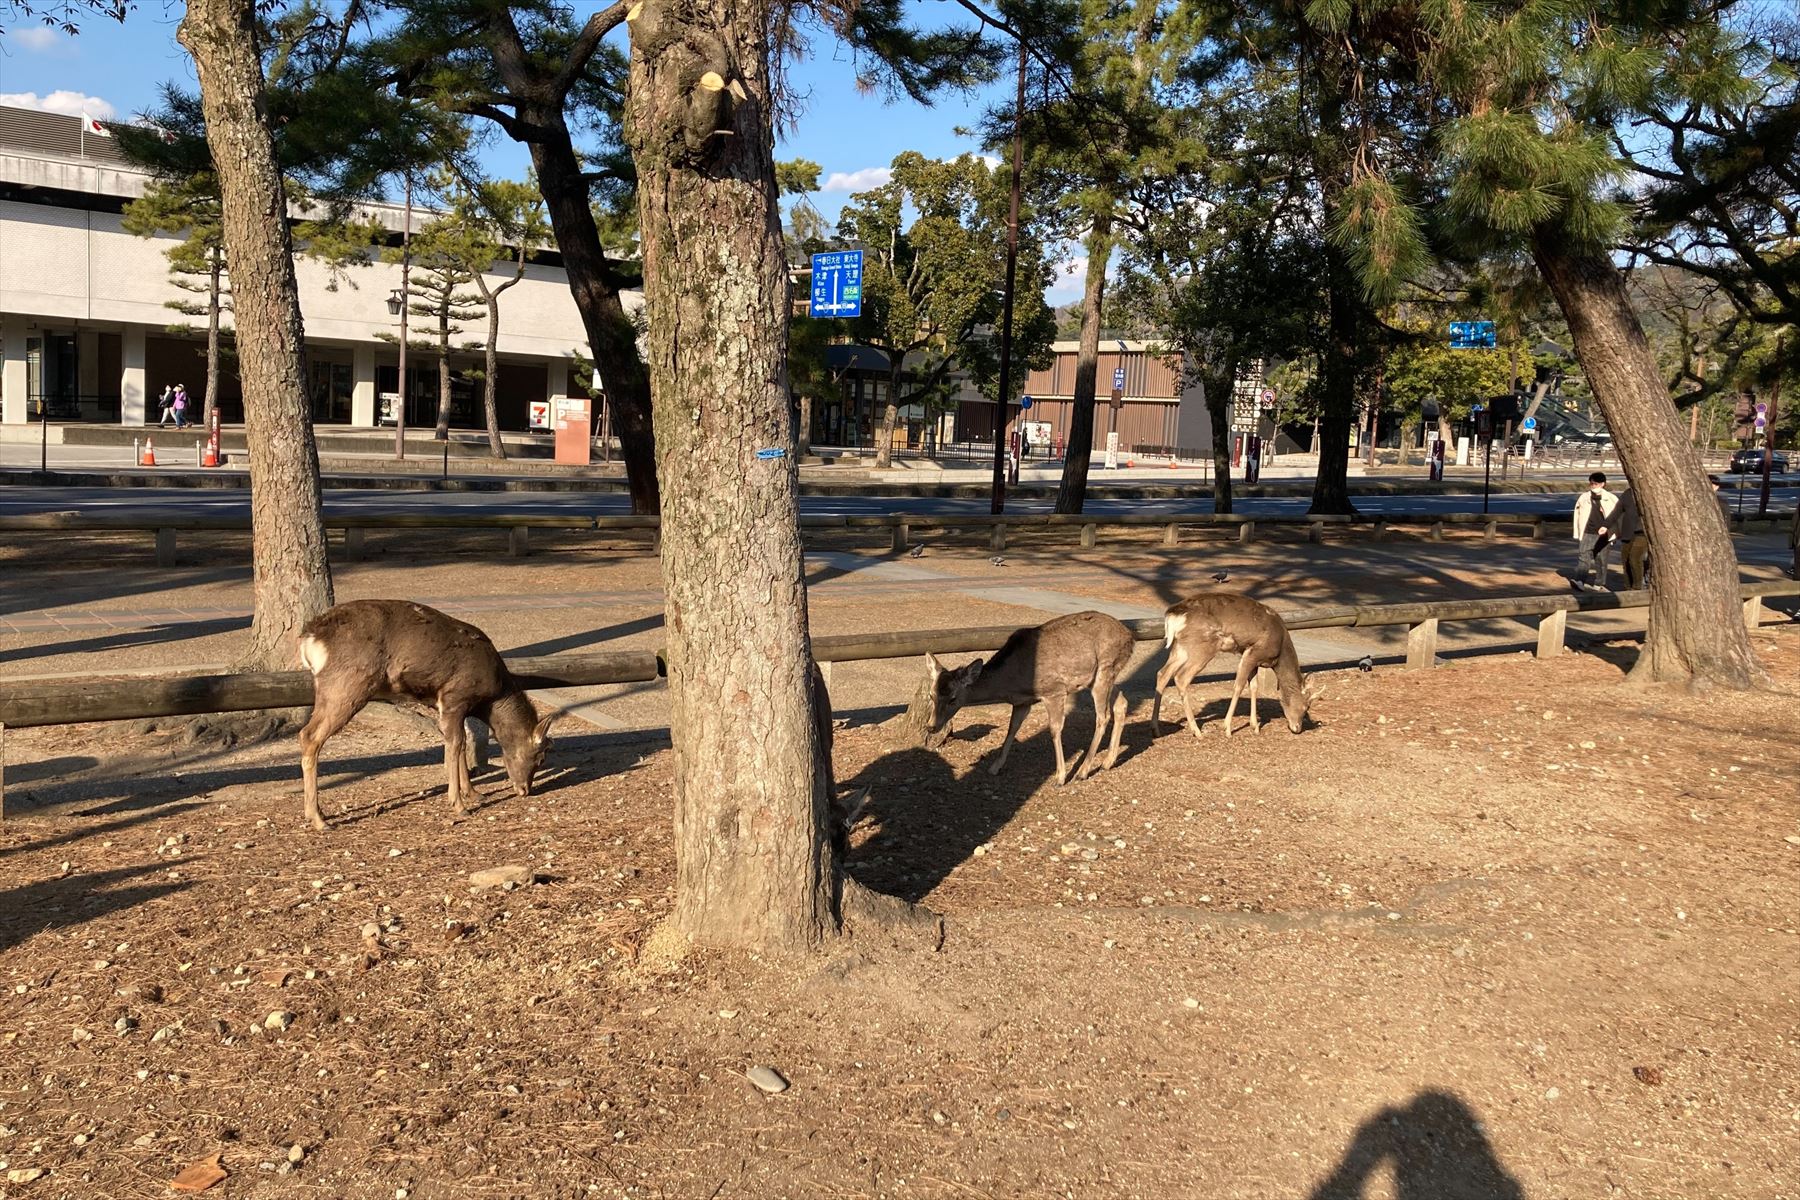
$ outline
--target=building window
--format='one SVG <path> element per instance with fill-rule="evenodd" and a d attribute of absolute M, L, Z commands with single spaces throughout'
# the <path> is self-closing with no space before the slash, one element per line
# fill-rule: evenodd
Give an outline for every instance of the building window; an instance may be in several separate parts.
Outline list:
<path fill-rule="evenodd" d="M 321 424 L 347 424 L 351 422 L 353 382 L 353 369 L 351 364 L 311 360 L 309 364 L 309 390 L 313 422 Z"/>

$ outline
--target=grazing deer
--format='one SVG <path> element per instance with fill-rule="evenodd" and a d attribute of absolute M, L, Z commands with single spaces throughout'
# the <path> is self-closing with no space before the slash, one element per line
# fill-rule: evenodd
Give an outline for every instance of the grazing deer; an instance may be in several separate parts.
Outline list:
<path fill-rule="evenodd" d="M 509 779 L 517 795 L 527 796 L 548 747 L 547 733 L 555 714 L 541 718 L 483 631 L 423 605 L 399 600 L 365 600 L 341 603 L 307 624 L 299 641 L 300 662 L 313 674 L 315 695 L 311 717 L 300 732 L 306 818 L 318 832 L 327 828 L 318 808 L 317 770 L 320 748 L 372 700 L 412 700 L 434 707 L 444 739 L 449 792 L 455 814 L 464 816 L 470 785 L 464 750 L 464 721 L 471 716 L 486 723 L 500 742 Z"/>
<path fill-rule="evenodd" d="M 1156 677 L 1156 695 L 1152 713 L 1153 738 L 1160 733 L 1160 707 L 1163 691 L 1172 683 L 1177 688 L 1190 730 L 1199 738 L 1201 732 L 1187 693 L 1192 680 L 1221 652 L 1241 652 L 1231 700 L 1225 719 L 1225 735 L 1230 736 L 1237 703 L 1248 682 L 1250 690 L 1250 724 L 1253 731 L 1260 731 L 1258 681 L 1261 667 L 1274 669 L 1283 709 L 1290 732 L 1300 733 L 1313 695 L 1301 673 L 1296 649 L 1280 617 L 1266 606 L 1238 593 L 1214 592 L 1191 597 L 1170 607 L 1165 614 L 1165 644 L 1169 649 L 1168 659 Z"/>
<path fill-rule="evenodd" d="M 915 710 L 924 729 L 924 746 L 934 749 L 948 737 L 951 717 L 965 705 L 1011 704 L 1011 718 L 998 758 L 988 770 L 997 775 L 1005 764 L 1015 736 L 1033 703 L 1044 702 L 1056 755 L 1058 785 L 1066 784 L 1069 774 L 1062 747 L 1062 729 L 1069 706 L 1078 691 L 1088 688 L 1095 704 L 1096 728 L 1078 778 L 1086 778 L 1098 768 L 1097 755 L 1110 718 L 1113 738 L 1104 767 L 1111 768 L 1119 757 L 1127 700 L 1116 688 L 1133 650 L 1133 637 L 1117 619 L 1091 611 L 1059 617 L 1037 627 L 1015 631 L 991 658 L 948 669 L 931 654 L 925 655 L 928 674 Z"/>

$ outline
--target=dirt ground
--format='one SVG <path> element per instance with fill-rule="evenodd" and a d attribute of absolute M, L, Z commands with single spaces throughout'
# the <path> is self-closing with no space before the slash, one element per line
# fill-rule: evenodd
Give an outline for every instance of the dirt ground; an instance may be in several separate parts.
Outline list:
<path fill-rule="evenodd" d="M 866 884 L 927 903 L 947 919 L 941 951 L 854 938 L 802 960 L 660 951 L 673 888 L 666 743 L 578 731 L 558 743 L 548 790 L 520 801 L 490 772 L 481 809 L 459 826 L 445 820 L 441 752 L 409 724 L 373 711 L 328 747 L 327 800 L 347 809 L 325 836 L 303 830 L 291 741 L 221 752 L 176 733 L 110 725 L 7 733 L 9 819 L 0 830 L 0 1178 L 4 1197 L 163 1197 L 182 1166 L 219 1153 L 229 1177 L 209 1194 L 236 1197 L 1185 1197 L 1413 1200 L 1800 1196 L 1799 791 L 1800 631 L 1788 624 L 1756 637 L 1778 691 L 1704 698 L 1621 687 L 1628 643 L 1539 663 L 1512 655 L 1453 661 L 1432 672 L 1332 673 L 1306 733 L 1220 736 L 1220 689 L 1209 688 L 1203 740 L 1168 725 L 1153 745 L 1140 689 L 1118 768 L 1058 790 L 1041 715 L 1002 776 L 990 778 L 998 709 L 969 712 L 941 756 L 901 744 L 892 726 L 852 726 L 838 736 L 837 775 L 874 789 L 850 867 Z M 535 868 L 543 882 L 511 892 L 470 890 L 469 872 L 506 862 Z M 757 1064 L 778 1068 L 793 1087 L 765 1096 L 744 1077 Z"/>

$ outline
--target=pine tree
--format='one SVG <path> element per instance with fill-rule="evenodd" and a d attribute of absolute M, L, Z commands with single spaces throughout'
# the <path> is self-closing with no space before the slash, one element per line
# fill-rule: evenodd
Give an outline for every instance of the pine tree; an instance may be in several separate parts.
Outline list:
<path fill-rule="evenodd" d="M 125 205 L 122 223 L 126 231 L 146 238 L 165 233 L 180 234 L 183 239 L 165 251 L 172 285 L 201 299 L 166 301 L 165 306 L 188 316 L 206 318 L 206 370 L 203 395 L 203 427 L 210 429 L 217 402 L 222 352 L 221 316 L 230 310 L 222 218 L 216 177 L 208 166 L 184 177 L 156 180 L 141 197 Z M 171 332 L 188 333 L 192 328 L 182 322 L 170 326 Z"/>
<path fill-rule="evenodd" d="M 382 252 L 383 261 L 397 263 L 408 253 L 411 263 L 407 302 L 409 314 L 425 319 L 427 335 L 408 347 L 435 351 L 439 388 L 436 422 L 436 439 L 447 441 L 452 397 L 451 341 L 461 335 L 464 323 L 484 314 L 486 305 L 477 306 L 481 296 L 469 290 L 477 277 L 495 261 L 500 249 L 485 227 L 453 209 L 427 222 L 411 239 L 410 249 L 390 248 Z M 458 343 L 457 349 L 473 349 L 478 343 Z"/>

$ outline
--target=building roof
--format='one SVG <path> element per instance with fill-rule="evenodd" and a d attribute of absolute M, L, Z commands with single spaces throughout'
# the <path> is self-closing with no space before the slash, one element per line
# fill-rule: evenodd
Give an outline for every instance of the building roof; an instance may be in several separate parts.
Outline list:
<path fill-rule="evenodd" d="M 0 105 L 0 146 L 8 147 L 74 159 L 88 159 L 111 164 L 125 164 L 126 160 L 111 137 L 97 134 L 84 134 L 85 118 L 69 115 Z"/>

